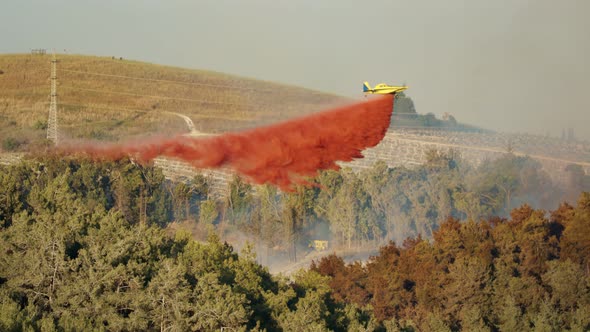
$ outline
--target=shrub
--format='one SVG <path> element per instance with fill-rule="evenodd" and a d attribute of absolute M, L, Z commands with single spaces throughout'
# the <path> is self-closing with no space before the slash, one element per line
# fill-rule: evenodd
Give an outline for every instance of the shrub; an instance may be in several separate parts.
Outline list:
<path fill-rule="evenodd" d="M 46 130 L 48 126 L 47 121 L 39 120 L 37 120 L 33 126 L 34 129 L 41 130 Z"/>
<path fill-rule="evenodd" d="M 2 142 L 2 146 L 3 150 L 8 151 L 15 151 L 22 143 L 16 139 L 12 137 L 7 137 L 9 138 L 5 138 Z"/>

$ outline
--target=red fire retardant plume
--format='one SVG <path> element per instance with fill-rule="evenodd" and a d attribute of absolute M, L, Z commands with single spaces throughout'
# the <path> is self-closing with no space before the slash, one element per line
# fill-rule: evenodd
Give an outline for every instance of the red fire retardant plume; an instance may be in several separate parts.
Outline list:
<path fill-rule="evenodd" d="M 78 146 L 71 146 L 61 149 L 67 153 L 82 153 L 96 159 L 107 159 L 116 160 L 129 156 L 143 162 L 149 162 L 158 156 L 173 157 L 187 162 L 197 168 L 211 168 L 230 167 L 251 181 L 258 184 L 271 183 L 284 190 L 290 190 L 293 183 L 306 183 L 304 178 L 308 176 L 316 176 L 319 169 L 339 169 L 336 161 L 350 161 L 356 158 L 363 158 L 361 151 L 378 144 L 384 136 L 389 126 L 393 105 L 392 95 L 387 95 L 354 104 L 336 108 L 277 124 L 246 131 L 202 138 L 196 137 L 180 136 L 168 139 L 108 145 L 91 144 Z"/>

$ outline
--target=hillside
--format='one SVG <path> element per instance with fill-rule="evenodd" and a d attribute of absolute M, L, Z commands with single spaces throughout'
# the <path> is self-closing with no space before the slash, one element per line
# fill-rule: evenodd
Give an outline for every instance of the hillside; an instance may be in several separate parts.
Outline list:
<path fill-rule="evenodd" d="M 172 112 L 188 116 L 195 124 L 196 129 L 205 132 L 216 132 L 245 129 L 257 125 L 308 113 L 343 102 L 345 98 L 306 89 L 201 70 L 192 70 L 109 57 L 101 57 L 58 54 L 57 81 L 60 137 L 82 139 L 117 140 L 122 138 L 152 134 L 168 135 L 187 131 L 185 120 Z M 3 143 L 0 149 L 7 150 L 30 145 L 43 145 L 48 111 L 50 88 L 51 55 L 16 54 L 18 55 L 0 55 L 0 139 Z"/>

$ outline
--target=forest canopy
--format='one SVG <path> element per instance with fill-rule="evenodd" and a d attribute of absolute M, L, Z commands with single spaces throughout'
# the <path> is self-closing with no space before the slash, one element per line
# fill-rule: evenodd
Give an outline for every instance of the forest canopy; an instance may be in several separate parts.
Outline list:
<path fill-rule="evenodd" d="M 253 187 L 237 177 L 229 185 L 227 198 L 213 198 L 206 177 L 198 176 L 185 183 L 167 182 L 160 170 L 128 161 L 95 163 L 86 160 L 42 158 L 0 168 L 0 330 L 78 331 L 83 330 L 126 331 L 174 330 L 214 331 L 224 327 L 240 330 L 293 331 L 310 330 L 416 330 L 588 330 L 590 319 L 590 194 L 582 193 L 575 204 L 555 204 L 574 189 L 555 186 L 532 159 L 510 155 L 477 168 L 465 166 L 460 157 L 450 152 L 431 151 L 427 163 L 414 169 L 388 168 L 381 163 L 359 174 L 347 170 L 322 172 L 313 187 L 299 187 L 293 193 L 281 193 L 268 186 Z M 295 261 L 307 249 L 307 242 L 323 232 L 340 248 L 382 248 L 367 263 L 348 263 L 333 254 L 288 277 L 270 274 L 259 262 L 282 256 Z M 238 232 L 250 239 L 239 254 L 225 240 Z M 170 225 L 179 220 L 194 224 L 193 232 L 171 230 Z M 550 214 L 537 208 L 553 204 L 557 207 Z"/>

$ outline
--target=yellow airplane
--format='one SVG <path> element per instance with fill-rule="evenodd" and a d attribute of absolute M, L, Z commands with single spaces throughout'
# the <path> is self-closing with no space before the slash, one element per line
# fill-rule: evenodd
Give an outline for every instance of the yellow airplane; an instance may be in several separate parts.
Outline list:
<path fill-rule="evenodd" d="M 392 86 L 382 83 L 378 84 L 373 88 L 371 88 L 368 82 L 364 82 L 363 87 L 363 92 L 366 94 L 394 94 L 394 95 L 399 92 L 406 90 L 408 87 L 404 85 L 405 86 Z"/>

